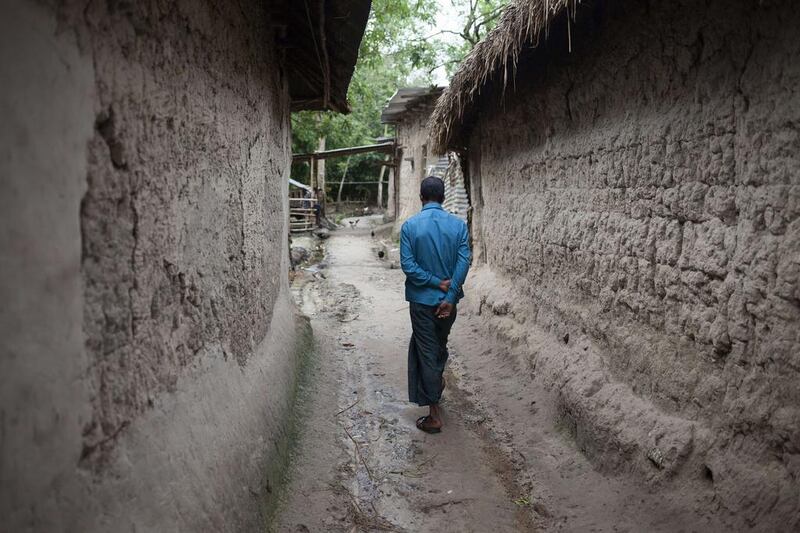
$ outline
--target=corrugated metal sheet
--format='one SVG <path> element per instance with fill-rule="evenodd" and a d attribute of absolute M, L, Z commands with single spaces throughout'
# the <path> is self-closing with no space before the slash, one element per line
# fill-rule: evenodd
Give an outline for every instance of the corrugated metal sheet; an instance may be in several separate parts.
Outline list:
<path fill-rule="evenodd" d="M 469 207 L 469 198 L 464 183 L 464 178 L 461 166 L 460 160 L 457 154 L 451 152 L 447 157 L 441 157 L 433 164 L 426 169 L 426 174 L 440 177 L 444 181 L 445 187 L 445 201 L 443 205 L 444 209 L 453 214 L 466 221 Z"/>
<path fill-rule="evenodd" d="M 443 91 L 443 87 L 432 86 L 428 87 L 407 87 L 398 89 L 392 97 L 387 102 L 381 114 L 381 123 L 394 124 L 401 121 L 406 112 L 410 110 L 415 106 L 427 100 L 434 101 Z"/>

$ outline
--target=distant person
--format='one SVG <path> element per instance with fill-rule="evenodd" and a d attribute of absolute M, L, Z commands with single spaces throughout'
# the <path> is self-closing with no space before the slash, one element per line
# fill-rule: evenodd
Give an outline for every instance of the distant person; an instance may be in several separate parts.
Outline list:
<path fill-rule="evenodd" d="M 314 207 L 316 223 L 316 227 L 322 227 L 321 220 L 325 215 L 324 206 L 324 193 L 321 188 L 317 187 L 314 190 L 316 201 Z"/>
<path fill-rule="evenodd" d="M 409 303 L 412 332 L 408 354 L 408 384 L 410 401 L 422 406 L 429 406 L 429 415 L 418 418 L 416 427 L 428 433 L 439 433 L 443 425 L 439 404 L 445 385 L 443 374 L 449 354 L 447 347 L 448 336 L 457 314 L 456 305 L 463 296 L 462 286 L 466 278 L 471 258 L 467 226 L 462 220 L 446 212 L 442 207 L 444 199 L 444 183 L 440 178 L 431 176 L 424 179 L 420 187 L 421 211 L 402 225 L 400 246 L 401 266 L 406 275 L 405 296 Z"/>

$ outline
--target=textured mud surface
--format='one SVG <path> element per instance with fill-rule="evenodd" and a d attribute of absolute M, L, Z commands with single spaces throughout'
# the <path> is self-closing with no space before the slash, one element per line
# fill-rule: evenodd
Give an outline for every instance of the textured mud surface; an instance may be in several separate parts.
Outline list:
<path fill-rule="evenodd" d="M 711 484 L 715 506 L 723 506 L 750 526 L 800 527 L 800 342 L 797 325 L 800 321 L 800 99 L 800 42 L 794 29 L 800 21 L 796 2 L 685 2 L 629 5 L 622 2 L 589 2 L 572 25 L 572 53 L 555 44 L 540 55 L 524 58 L 514 85 L 496 105 L 487 103 L 474 130 L 470 148 L 476 253 L 509 290 L 500 298 L 487 274 L 485 311 L 512 342 L 531 343 L 528 354 L 560 393 L 564 410 L 587 452 L 603 467 L 633 464 L 643 478 L 654 482 L 675 476 Z M 545 337 L 549 346 L 564 345 L 563 357 L 536 347 Z M 550 35 L 566 36 L 566 24 L 556 25 Z"/>
<path fill-rule="evenodd" d="M 0 510 L 3 531 L 251 531 L 263 525 L 261 513 L 285 433 L 283 423 L 290 402 L 303 334 L 288 294 L 285 208 L 290 151 L 289 97 L 266 3 L 257 1 L 143 2 L 37 2 L 6 0 L 0 8 L 0 107 L 2 111 L 0 171 L 0 263 L 3 267 L 0 296 Z"/>
<path fill-rule="evenodd" d="M 84 295 L 84 327 L 94 389 L 92 419 L 84 426 L 84 463 L 96 463 L 115 436 L 164 391 L 174 390 L 177 378 L 206 350 L 219 350 L 243 366 L 266 334 L 281 281 L 284 234 L 284 220 L 271 215 L 282 210 L 288 127 L 286 94 L 277 71 L 279 59 L 270 47 L 253 44 L 271 42 L 271 30 L 262 23 L 268 15 L 256 4 L 248 18 L 211 1 L 201 9 L 185 10 L 167 1 L 121 8 L 93 3 L 78 13 L 64 9 L 63 17 L 72 17 L 93 58 L 97 90 L 95 134 L 89 144 L 88 188 L 80 206 Z M 159 32 L 147 33 L 142 29 L 156 24 Z M 214 48 L 205 44 L 213 35 Z"/>
<path fill-rule="evenodd" d="M 436 158 L 428 154 L 427 141 L 428 132 L 427 121 L 431 111 L 431 103 L 421 105 L 403 116 L 402 120 L 397 126 L 397 143 L 403 147 L 401 165 L 398 173 L 402 177 L 397 185 L 398 203 L 398 211 L 394 224 L 394 233 L 399 234 L 403 222 L 416 213 L 418 205 L 420 183 L 425 176 L 426 168 L 429 163 L 434 162 Z"/>
<path fill-rule="evenodd" d="M 544 383 L 532 381 L 536 371 L 514 345 L 496 335 L 479 310 L 480 298 L 463 304 L 450 342 L 452 355 L 445 398 L 446 427 L 440 435 L 425 435 L 414 428 L 414 420 L 425 411 L 406 402 L 406 348 L 410 330 L 407 307 L 402 296 L 403 273 L 376 259 L 379 247 L 366 230 L 335 233 L 326 244 L 328 268 L 296 281 L 294 290 L 302 308 L 311 317 L 318 348 L 311 377 L 304 390 L 304 405 L 297 413 L 304 428 L 293 462 L 278 521 L 273 525 L 276 531 L 572 531 L 711 531 L 720 529 L 712 514 L 694 504 L 705 495 L 688 486 L 659 490 L 647 488 L 626 476 L 624 466 L 598 471 L 581 452 Z"/>

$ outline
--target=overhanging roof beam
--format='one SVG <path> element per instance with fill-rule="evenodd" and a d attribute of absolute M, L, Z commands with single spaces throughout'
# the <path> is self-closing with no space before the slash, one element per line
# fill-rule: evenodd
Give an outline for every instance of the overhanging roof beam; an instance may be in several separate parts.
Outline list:
<path fill-rule="evenodd" d="M 295 154 L 292 158 L 294 162 L 310 159 L 317 159 L 317 160 L 372 152 L 381 153 L 393 153 L 395 147 L 395 143 L 382 143 L 378 144 L 368 145 L 363 146 L 343 148 L 302 154 Z"/>

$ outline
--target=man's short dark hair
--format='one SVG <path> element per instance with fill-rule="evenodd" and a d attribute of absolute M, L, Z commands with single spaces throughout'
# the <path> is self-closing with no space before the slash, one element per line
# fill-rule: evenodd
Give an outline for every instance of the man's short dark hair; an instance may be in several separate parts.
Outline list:
<path fill-rule="evenodd" d="M 444 202 L 444 190 L 445 192 L 444 182 L 439 177 L 433 176 L 429 176 L 424 179 L 421 184 L 420 191 L 421 198 L 423 202 L 428 202 L 430 201 L 440 203 L 440 204 Z"/>

